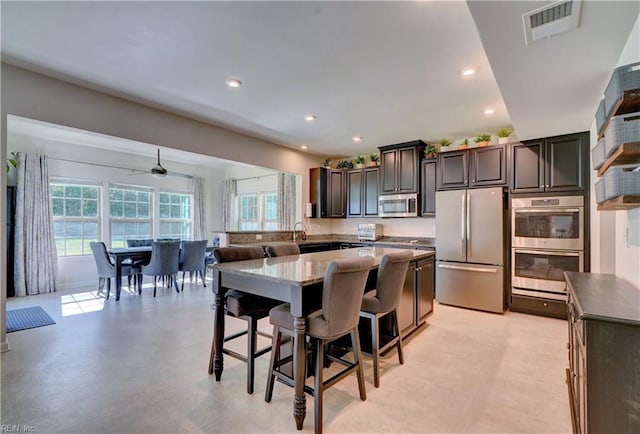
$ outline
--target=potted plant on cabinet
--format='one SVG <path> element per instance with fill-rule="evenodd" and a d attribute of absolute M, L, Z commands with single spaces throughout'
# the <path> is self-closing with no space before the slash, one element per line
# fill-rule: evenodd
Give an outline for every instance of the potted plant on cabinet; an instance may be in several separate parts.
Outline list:
<path fill-rule="evenodd" d="M 364 167 L 365 157 L 362 155 L 357 155 L 354 159 L 354 163 L 356 168 L 360 168 Z"/>
<path fill-rule="evenodd" d="M 424 154 L 425 158 L 436 158 L 436 155 L 438 151 L 439 145 L 437 144 L 427 144 L 424 150 Z"/>
<path fill-rule="evenodd" d="M 377 166 L 379 165 L 380 157 L 380 156 L 377 152 L 373 152 L 369 154 L 370 163 L 371 162 L 372 164 L 370 165 Z"/>
<path fill-rule="evenodd" d="M 451 143 L 451 141 L 445 138 L 443 139 L 442 139 L 437 143 L 440 147 L 441 152 L 442 151 L 444 151 L 448 150 L 449 146 Z"/>
<path fill-rule="evenodd" d="M 331 168 L 331 162 L 329 158 L 328 158 L 324 160 L 323 165 L 324 168 L 329 168 L 327 169 Z"/>
<path fill-rule="evenodd" d="M 353 167 L 353 162 L 349 160 L 342 160 L 338 162 L 336 166 L 337 169 L 352 169 Z"/>
<path fill-rule="evenodd" d="M 501 128 L 496 131 L 496 134 L 498 138 L 498 143 L 500 144 L 504 144 L 508 143 L 508 137 L 511 135 L 512 131 L 506 128 Z"/>
<path fill-rule="evenodd" d="M 481 134 L 477 136 L 474 140 L 477 144 L 478 147 L 481 147 L 488 146 L 491 139 L 491 135 L 489 134 Z"/>
<path fill-rule="evenodd" d="M 468 139 L 464 139 L 458 146 L 458 149 L 463 150 L 468 149 Z"/>

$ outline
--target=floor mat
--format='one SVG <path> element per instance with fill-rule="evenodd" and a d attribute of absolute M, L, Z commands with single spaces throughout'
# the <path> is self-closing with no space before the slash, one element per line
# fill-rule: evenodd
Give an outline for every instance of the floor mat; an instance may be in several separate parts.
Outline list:
<path fill-rule="evenodd" d="M 6 329 L 7 333 L 54 324 L 55 322 L 39 305 L 34 307 L 31 307 L 11 310 L 6 311 Z"/>

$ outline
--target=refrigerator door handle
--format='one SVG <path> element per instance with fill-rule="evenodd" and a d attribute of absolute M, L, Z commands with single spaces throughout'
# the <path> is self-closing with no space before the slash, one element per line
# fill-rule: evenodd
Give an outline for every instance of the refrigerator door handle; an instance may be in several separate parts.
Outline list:
<path fill-rule="evenodd" d="M 452 265 L 444 264 L 438 264 L 438 268 L 442 268 L 449 269 L 467 271 L 475 272 L 490 273 L 495 273 L 498 271 L 497 268 L 483 268 L 469 267 Z"/>
<path fill-rule="evenodd" d="M 460 214 L 461 232 L 461 253 L 463 258 L 466 258 L 466 249 L 465 216 L 465 205 L 466 193 L 461 196 L 461 210 Z"/>
<path fill-rule="evenodd" d="M 471 196 L 467 194 L 466 211 L 466 234 L 467 254 L 467 258 L 471 258 L 471 228 L 470 224 L 471 210 L 471 204 L 470 206 Z"/>

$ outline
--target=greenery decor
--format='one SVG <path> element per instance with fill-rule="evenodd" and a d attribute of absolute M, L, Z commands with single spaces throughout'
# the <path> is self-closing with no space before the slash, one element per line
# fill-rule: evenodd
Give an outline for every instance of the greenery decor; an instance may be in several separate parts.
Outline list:
<path fill-rule="evenodd" d="M 463 150 L 468 148 L 468 139 L 464 139 L 458 146 L 458 150 L 459 149 Z"/>
<path fill-rule="evenodd" d="M 373 152 L 369 154 L 369 157 L 370 161 L 377 164 L 380 160 L 380 156 L 377 152 Z"/>
<path fill-rule="evenodd" d="M 437 144 L 427 144 L 424 150 L 424 154 L 426 158 L 435 158 L 437 151 L 438 153 L 439 145 Z"/>
<path fill-rule="evenodd" d="M 500 138 L 506 138 L 510 136 L 512 132 L 512 131 L 506 128 L 501 128 L 496 131 L 496 135 Z"/>
<path fill-rule="evenodd" d="M 323 163 L 323 167 L 329 168 L 330 166 L 331 168 L 331 162 L 329 158 L 328 158 L 326 159 L 325 159 Z"/>
<path fill-rule="evenodd" d="M 451 144 L 451 141 L 445 138 L 443 139 L 442 139 L 437 143 L 441 146 L 447 146 Z"/>
<path fill-rule="evenodd" d="M 485 142 L 489 142 L 491 139 L 491 135 L 489 134 L 481 134 L 477 136 L 476 137 L 474 141 L 477 143 Z"/>
<path fill-rule="evenodd" d="M 336 166 L 337 169 L 352 169 L 353 167 L 353 162 L 349 160 L 342 160 L 338 162 Z"/>
<path fill-rule="evenodd" d="M 360 164 L 360 165 L 364 164 L 365 160 L 365 157 L 362 155 L 357 155 L 354 159 L 354 164 Z"/>

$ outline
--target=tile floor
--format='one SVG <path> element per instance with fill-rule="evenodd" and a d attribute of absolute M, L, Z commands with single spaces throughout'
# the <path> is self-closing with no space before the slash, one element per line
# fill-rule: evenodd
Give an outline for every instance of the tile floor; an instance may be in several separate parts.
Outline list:
<path fill-rule="evenodd" d="M 227 357 L 222 381 L 217 383 L 207 370 L 212 332 L 211 289 L 186 283 L 184 294 L 160 289 L 156 299 L 147 288 L 141 297 L 124 292 L 120 302 L 96 297 L 94 288 L 7 300 L 7 309 L 40 305 L 57 321 L 54 325 L 8 334 L 11 351 L 1 354 L 1 423 L 31 427 L 39 433 L 239 433 L 296 432 L 292 414 L 292 389 L 276 382 L 272 403 L 263 402 L 268 354 L 258 360 L 255 393 L 247 396 L 245 389 L 245 364 Z M 405 347 L 405 365 L 399 366 L 394 352 L 382 361 L 381 388 L 375 389 L 372 384 L 371 361 L 366 359 L 367 401 L 359 401 L 355 377 L 344 380 L 325 393 L 324 428 L 326 433 L 570 433 L 570 416 L 564 373 L 567 362 L 565 321 L 513 313 L 497 315 L 436 304 L 427 326 L 416 333 Z M 313 398 L 308 397 L 304 432 L 313 432 Z M 228 329 L 244 326 L 230 319 Z"/>

